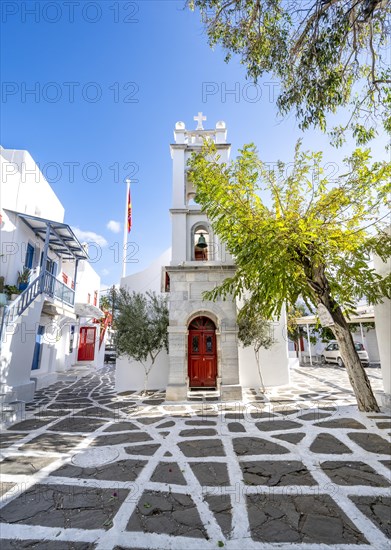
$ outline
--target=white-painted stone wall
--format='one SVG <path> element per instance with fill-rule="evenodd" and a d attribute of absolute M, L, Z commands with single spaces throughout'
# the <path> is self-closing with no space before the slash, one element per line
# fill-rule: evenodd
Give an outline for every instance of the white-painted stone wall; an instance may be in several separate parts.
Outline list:
<path fill-rule="evenodd" d="M 290 380 L 289 371 L 289 363 L 288 342 L 286 330 L 286 313 L 284 309 L 278 321 L 273 322 L 273 337 L 275 342 L 271 348 L 267 349 L 261 349 L 259 353 L 259 362 L 264 385 L 270 387 L 289 384 Z M 240 345 L 239 351 L 240 380 L 243 387 L 247 387 L 260 388 L 260 380 L 259 369 L 256 360 L 253 347 L 244 347 Z"/>
<path fill-rule="evenodd" d="M 53 300 L 40 295 L 16 321 L 6 326 L 2 340 L 0 366 L 0 385 L 15 392 L 14 397 L 28 402 L 33 398 L 34 390 L 52 383 L 56 380 L 58 371 L 64 371 L 74 364 L 77 351 L 77 336 L 73 351 L 69 350 L 70 327 L 79 325 L 73 308 L 68 306 L 58 307 L 55 315 L 42 312 Z M 5 284 L 17 286 L 18 271 L 22 271 L 25 262 L 27 245 L 32 244 L 35 250 L 31 278 L 30 283 L 39 275 L 41 253 L 45 244 L 14 212 L 22 213 L 62 223 L 64 219 L 64 208 L 28 152 L 21 150 L 7 150 L 0 147 L 1 240 L 0 275 L 5 277 Z M 95 289 L 99 292 L 100 278 L 88 262 L 82 261 L 79 266 L 80 282 L 76 287 L 76 300 L 87 302 L 87 288 L 91 289 L 91 301 Z M 74 262 L 64 261 L 49 250 L 48 257 L 57 263 L 57 279 L 62 282 L 62 272 L 69 274 L 70 278 L 74 279 Z M 42 350 L 39 370 L 31 370 L 37 330 L 40 325 L 45 327 L 45 332 L 42 338 Z M 103 364 L 103 350 L 96 355 L 98 363 Z"/>
<path fill-rule="evenodd" d="M 374 306 L 375 321 L 376 327 L 378 344 L 383 381 L 384 391 L 388 396 L 388 405 L 391 406 L 391 300 L 385 297 L 382 302 Z M 383 277 L 389 274 L 391 270 L 391 258 L 384 262 L 378 257 L 374 256 L 374 266 L 377 272 Z M 391 234 L 391 226 L 387 228 L 388 234 Z"/>
<path fill-rule="evenodd" d="M 117 358 L 116 369 L 116 391 L 119 393 L 131 390 L 142 391 L 144 387 L 145 372 L 143 366 L 139 363 L 124 356 Z M 156 359 L 155 363 L 148 377 L 148 382 L 147 389 L 161 389 L 166 387 L 168 379 L 168 371 L 169 365 L 168 356 L 164 349 L 162 350 Z"/>
<path fill-rule="evenodd" d="M 171 249 L 168 249 L 152 263 L 149 267 L 144 270 L 121 279 L 120 287 L 125 289 L 129 292 L 142 292 L 153 291 L 158 294 L 162 292 L 163 277 L 162 267 L 170 262 L 171 258 Z M 117 358 L 116 367 L 116 391 L 121 392 L 132 390 L 142 390 L 144 387 L 144 371 L 143 366 L 128 358 L 124 356 Z M 163 350 L 159 355 L 149 377 L 148 389 L 161 389 L 166 387 L 168 382 L 168 375 L 169 361 L 167 353 Z"/>

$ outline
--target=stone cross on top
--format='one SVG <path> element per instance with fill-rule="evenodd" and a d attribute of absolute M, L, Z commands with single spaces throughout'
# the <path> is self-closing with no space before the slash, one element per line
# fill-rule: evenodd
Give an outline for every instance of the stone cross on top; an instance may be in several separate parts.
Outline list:
<path fill-rule="evenodd" d="M 207 117 L 202 115 L 204 114 L 201 112 L 199 112 L 197 116 L 194 117 L 194 121 L 198 122 L 197 123 L 197 127 L 196 130 L 204 130 L 202 122 L 207 120 Z"/>

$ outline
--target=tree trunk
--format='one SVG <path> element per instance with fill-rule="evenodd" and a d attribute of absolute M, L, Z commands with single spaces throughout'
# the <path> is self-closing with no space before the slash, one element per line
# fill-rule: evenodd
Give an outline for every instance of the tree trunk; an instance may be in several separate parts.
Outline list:
<path fill-rule="evenodd" d="M 348 376 L 356 398 L 359 410 L 365 412 L 379 412 L 379 407 L 375 398 L 367 375 L 362 365 L 354 345 L 353 339 L 347 322 L 340 307 L 334 300 L 331 295 L 330 288 L 323 265 L 315 267 L 309 261 L 306 266 L 307 282 L 316 295 L 318 302 L 324 305 L 329 312 L 334 322 L 333 331 L 337 340 Z"/>
<path fill-rule="evenodd" d="M 148 368 L 144 366 L 145 373 L 144 382 L 144 395 L 147 395 L 147 391 L 148 379 L 150 373 L 154 365 L 154 364 L 156 357 L 157 356 L 153 357 L 151 353 L 151 364 Z"/>
<path fill-rule="evenodd" d="M 255 355 L 258 368 L 259 376 L 260 376 L 261 386 L 262 392 L 265 393 L 265 388 L 262 375 L 261 368 L 259 361 L 259 350 L 257 351 L 253 350 L 255 351 Z"/>
<path fill-rule="evenodd" d="M 354 345 L 353 339 L 348 325 L 340 308 L 338 307 L 333 311 L 328 310 L 336 324 L 332 327 L 340 349 L 342 358 L 347 371 L 350 382 L 357 400 L 359 410 L 366 412 L 379 412 L 379 408 L 375 398 L 367 375 L 362 365 Z"/>
<path fill-rule="evenodd" d="M 143 395 L 147 396 L 148 375 L 149 376 L 150 369 L 147 369 L 145 366 L 144 368 L 145 372 L 144 379 L 144 390 Z"/>
<path fill-rule="evenodd" d="M 303 257 L 302 259 L 307 279 L 307 283 L 316 296 L 318 303 L 323 304 L 331 316 L 334 322 L 332 329 L 334 333 L 341 351 L 341 356 L 346 368 L 350 382 L 357 400 L 358 410 L 365 412 L 378 412 L 380 410 L 374 395 L 367 375 L 357 353 L 350 330 L 342 311 L 331 295 L 330 286 L 325 273 L 325 269 L 324 265 L 314 265 L 308 257 Z"/>

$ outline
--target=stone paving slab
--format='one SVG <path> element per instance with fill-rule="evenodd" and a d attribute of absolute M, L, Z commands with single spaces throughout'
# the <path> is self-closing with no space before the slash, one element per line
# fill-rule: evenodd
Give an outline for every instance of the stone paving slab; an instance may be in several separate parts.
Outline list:
<path fill-rule="evenodd" d="M 47 432 L 40 435 L 21 445 L 19 450 L 30 452 L 30 451 L 63 452 L 69 451 L 82 442 L 84 437 L 80 436 L 69 436 L 61 434 L 56 434 Z"/>
<path fill-rule="evenodd" d="M 107 529 L 112 526 L 112 520 L 116 513 L 128 494 L 128 491 L 120 489 L 114 492 L 108 489 L 67 485 L 50 485 L 36 484 L 1 509 L 0 514 L 0 521 L 5 523 L 18 524 L 18 523 L 51 527 L 94 529 Z"/>
<path fill-rule="evenodd" d="M 51 458 L 51 457 L 23 456 L 10 456 L 5 458 L 0 464 L 0 468 L 1 474 L 16 475 L 32 475 L 58 459 L 55 457 Z"/>
<path fill-rule="evenodd" d="M 391 540 L 391 517 L 390 513 L 391 507 L 391 497 L 385 497 L 351 496 L 351 499 L 364 514 L 374 522 L 379 529 Z"/>
<path fill-rule="evenodd" d="M 248 461 L 240 463 L 243 474 L 244 483 L 251 485 L 282 486 L 295 486 L 299 485 L 312 486 L 317 484 L 311 474 L 301 461 L 264 461 Z"/>
<path fill-rule="evenodd" d="M 34 550 L 94 550 L 97 546 L 91 543 L 58 541 L 48 540 L 47 541 L 41 540 L 23 540 L 1 539 L 1 550 L 19 550 L 23 549 Z"/>
<path fill-rule="evenodd" d="M 150 479 L 153 482 L 164 483 L 178 485 L 186 485 L 187 482 L 180 468 L 176 463 L 172 462 L 159 462 L 154 471 Z"/>
<path fill-rule="evenodd" d="M 112 462 L 106 465 L 89 468 L 83 468 L 67 464 L 52 472 L 51 473 L 52 476 L 59 476 L 69 478 L 90 479 L 127 482 L 136 480 L 139 474 L 147 463 L 146 461 L 134 460 L 119 460 L 121 461 Z"/>
<path fill-rule="evenodd" d="M 255 495 L 247 496 L 250 528 L 254 540 L 265 542 L 293 542 L 316 544 L 358 544 L 367 542 L 364 536 L 355 526 L 336 504 L 329 495 L 307 496 L 276 495 L 271 498 Z"/>
<path fill-rule="evenodd" d="M 371 467 L 369 465 L 359 461 L 354 462 L 350 461 L 345 462 L 341 461 L 327 461 L 321 463 L 322 470 L 326 473 L 333 483 L 336 483 L 340 485 L 355 486 L 364 485 L 374 487 L 390 487 L 390 480 L 379 474 Z"/>
<path fill-rule="evenodd" d="M 192 498 L 188 495 L 177 493 L 171 493 L 152 491 L 145 491 L 142 495 L 136 508 L 129 520 L 126 529 L 129 531 L 140 531 L 144 533 L 159 533 L 176 536 L 199 537 L 206 538 L 207 534 L 198 512 L 197 508 Z"/>
<path fill-rule="evenodd" d="M 211 549 L 225 547 L 229 549 L 338 550 L 382 550 L 389 547 L 391 466 L 389 435 L 390 413 L 384 409 L 381 414 L 363 414 L 358 412 L 344 369 L 334 368 L 297 368 L 292 373 L 292 386 L 260 392 L 256 389 L 246 389 L 241 403 L 202 402 L 166 403 L 162 391 L 151 392 L 147 398 L 132 391 L 119 396 L 114 393 L 114 368 L 106 367 L 67 383 L 61 382 L 37 392 L 35 401 L 28 405 L 26 418 L 1 435 L 0 481 L 3 495 L 0 499 L 1 550 L 8 548 L 127 550 Z M 370 369 L 369 376 L 376 390 L 380 390 L 378 369 Z"/>

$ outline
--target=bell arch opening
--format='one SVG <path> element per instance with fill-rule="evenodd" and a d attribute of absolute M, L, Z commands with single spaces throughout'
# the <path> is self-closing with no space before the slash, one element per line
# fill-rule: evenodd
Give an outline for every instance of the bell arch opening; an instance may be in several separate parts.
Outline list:
<path fill-rule="evenodd" d="M 205 224 L 198 224 L 193 227 L 192 234 L 191 251 L 192 249 L 191 259 L 197 261 L 207 261 L 211 259 L 212 239 L 211 233 L 209 227 Z"/>

